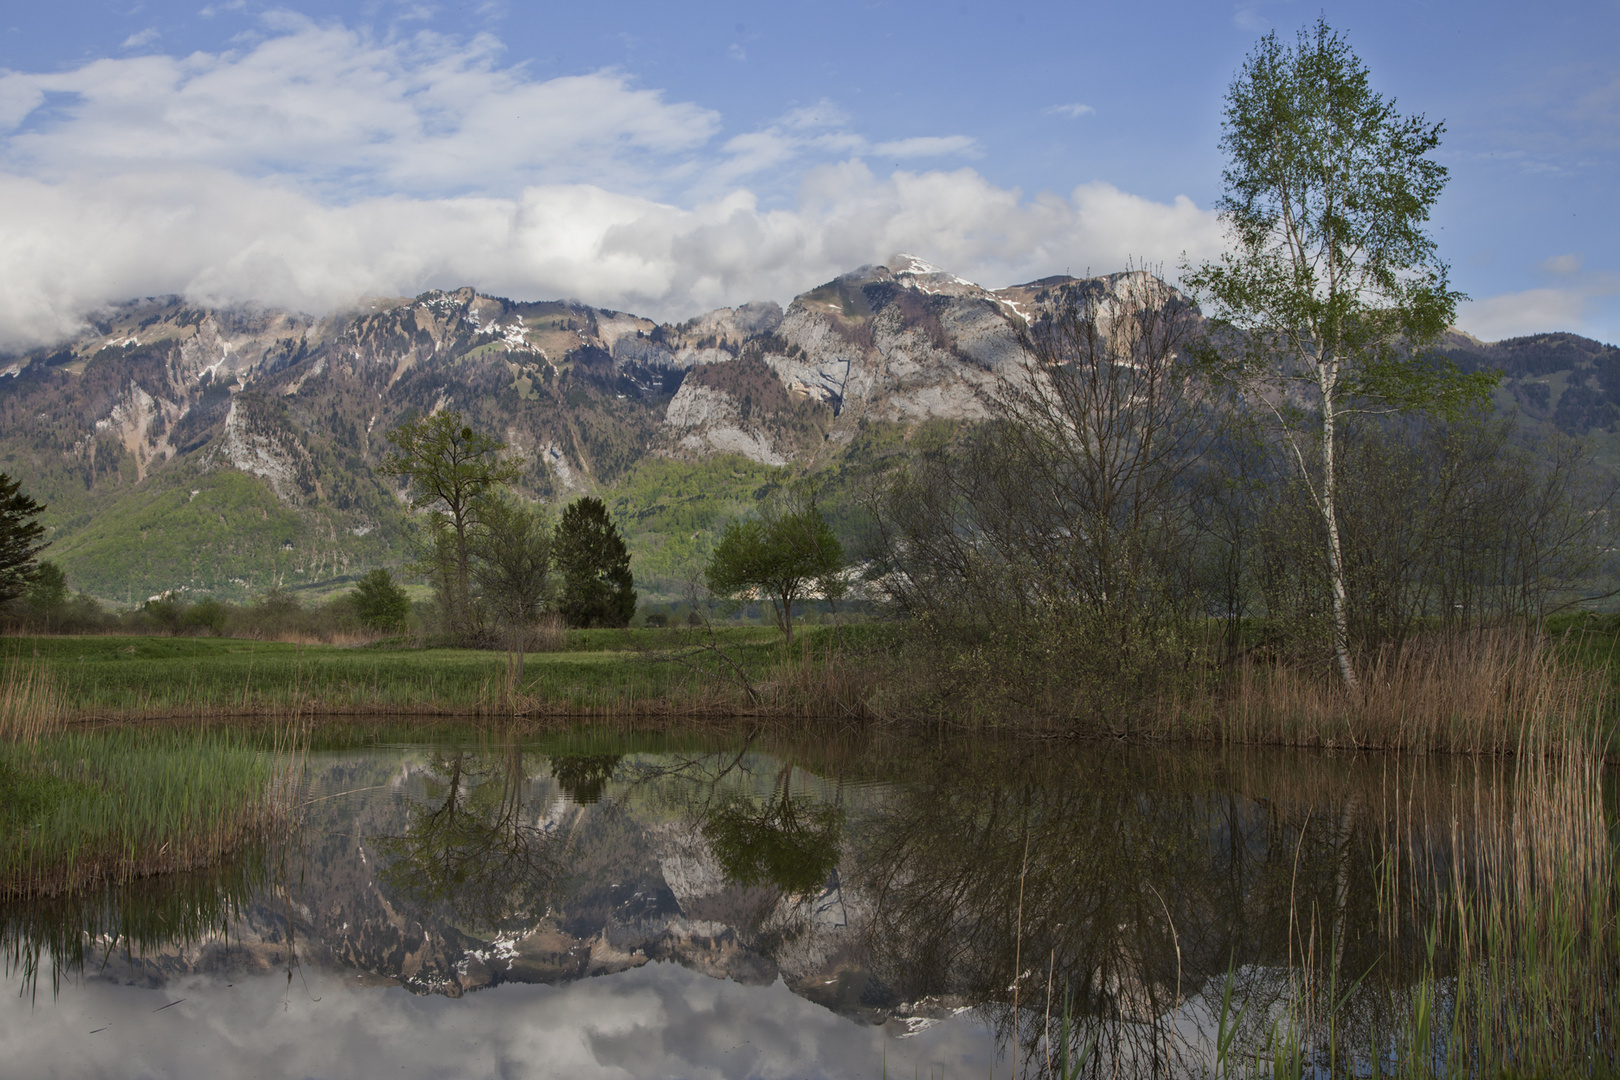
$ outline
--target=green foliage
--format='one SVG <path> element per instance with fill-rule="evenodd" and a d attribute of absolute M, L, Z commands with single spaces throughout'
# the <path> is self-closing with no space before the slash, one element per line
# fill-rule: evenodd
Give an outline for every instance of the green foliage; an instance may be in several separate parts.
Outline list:
<path fill-rule="evenodd" d="M 40 540 L 45 530 L 37 519 L 45 507 L 21 491 L 21 483 L 0 471 L 0 603 L 16 598 L 27 590 L 38 552 L 45 546 Z"/>
<path fill-rule="evenodd" d="M 510 499 L 490 500 L 482 509 L 483 527 L 475 540 L 472 572 L 486 602 L 508 626 L 523 627 L 534 619 L 550 596 L 554 529 L 545 508 L 529 506 Z"/>
<path fill-rule="evenodd" d="M 565 873 L 564 840 L 525 820 L 523 797 L 527 784 L 521 747 L 513 743 L 489 754 L 460 750 L 433 755 L 426 800 L 410 806 L 408 827 L 402 835 L 378 837 L 377 846 L 390 860 L 381 875 L 384 884 L 415 903 L 429 907 L 447 905 L 464 926 L 497 929 L 512 924 L 532 926 L 534 917 L 544 913 Z"/>
<path fill-rule="evenodd" d="M 571 754 L 553 754 L 550 761 L 552 774 L 562 789 L 577 805 L 590 805 L 599 802 L 608 782 L 612 779 L 622 755 L 615 753 L 591 755 Z"/>
<path fill-rule="evenodd" d="M 1404 115 L 1370 88 L 1369 72 L 1341 37 L 1320 20 L 1290 48 L 1269 33 L 1247 60 L 1227 95 L 1222 146 L 1229 158 L 1220 210 L 1234 245 L 1219 262 L 1202 264 L 1185 277 L 1192 290 L 1211 302 L 1218 319 L 1202 358 L 1211 371 L 1233 382 L 1274 417 L 1322 519 L 1333 616 L 1333 645 L 1341 677 L 1349 688 L 1358 685 L 1349 653 L 1348 598 L 1336 503 L 1338 429 L 1346 417 L 1367 409 L 1458 416 L 1488 400 L 1496 376 L 1482 370 L 1463 375 L 1452 361 L 1425 354 L 1453 319 L 1460 295 L 1449 287 L 1448 270 L 1425 226 L 1448 172 L 1432 157 L 1444 126 Z"/>
<path fill-rule="evenodd" d="M 521 473 L 520 463 L 499 457 L 505 445 L 463 423 L 460 412 L 445 412 L 423 417 L 418 415 L 387 434 L 395 449 L 384 458 L 380 472 L 405 478 L 411 483 L 411 506 L 431 513 L 429 550 L 421 568 L 432 576 L 448 631 L 464 637 L 477 629 L 470 588 L 473 535 L 480 523 L 482 506 Z"/>
<path fill-rule="evenodd" d="M 1448 270 L 1423 226 L 1447 178 L 1447 170 L 1431 158 L 1444 126 L 1401 115 L 1369 86 L 1369 73 L 1342 38 L 1320 21 L 1291 48 L 1267 34 L 1228 92 L 1222 147 L 1230 157 L 1220 209 L 1237 245 L 1219 263 L 1201 265 L 1188 282 L 1214 300 L 1223 318 L 1254 336 L 1253 350 L 1243 359 L 1268 375 L 1283 364 L 1344 363 L 1343 389 L 1404 402 L 1428 402 L 1441 386 L 1427 382 L 1422 371 L 1388 366 L 1399 341 L 1421 349 L 1450 325 L 1459 295 L 1448 288 Z"/>
<path fill-rule="evenodd" d="M 192 631 L 205 631 L 217 636 L 225 632 L 230 612 L 226 605 L 211 597 L 206 597 L 186 607 L 179 617 L 179 628 L 181 632 Z"/>
<path fill-rule="evenodd" d="M 784 786 L 762 805 L 740 794 L 727 795 L 705 820 L 702 829 L 727 880 L 745 887 L 771 886 L 788 895 L 814 896 L 820 892 L 839 863 L 843 817 L 842 808 L 788 793 Z"/>
<path fill-rule="evenodd" d="M 555 536 L 555 562 L 563 580 L 560 610 L 571 627 L 626 627 L 636 611 L 636 598 L 628 550 L 602 500 L 584 496 L 570 504 L 563 513 Z"/>
<path fill-rule="evenodd" d="M 404 625 L 410 615 L 411 607 L 409 597 L 395 581 L 391 572 L 386 569 L 377 569 L 368 573 L 358 582 L 353 594 L 354 608 L 362 626 L 372 630 L 396 631 Z"/>
<path fill-rule="evenodd" d="M 735 596 L 753 590 L 771 598 L 776 608 L 778 625 L 790 642 L 792 638 L 792 604 L 816 583 L 824 594 L 831 588 L 844 564 L 843 547 L 813 502 L 785 512 L 773 513 L 759 519 L 728 523 L 704 572 L 708 587 L 719 596 Z"/>
<path fill-rule="evenodd" d="M 69 595 L 66 576 L 60 567 L 50 561 L 40 561 L 30 576 L 26 598 L 30 617 L 38 622 L 47 623 L 66 605 Z"/>

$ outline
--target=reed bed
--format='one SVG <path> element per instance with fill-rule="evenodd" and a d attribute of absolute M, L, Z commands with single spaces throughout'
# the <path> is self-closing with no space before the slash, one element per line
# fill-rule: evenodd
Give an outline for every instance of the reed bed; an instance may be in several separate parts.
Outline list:
<path fill-rule="evenodd" d="M 1216 738 L 1238 743 L 1492 755 L 1510 754 L 1522 749 L 1527 730 L 1534 727 L 1537 740 L 1557 746 L 1569 741 L 1586 747 L 1598 736 L 1606 704 L 1605 673 L 1567 661 L 1547 638 L 1529 630 L 1487 629 L 1421 638 L 1379 650 L 1363 662 L 1360 690 L 1352 693 L 1322 671 L 1285 663 L 1243 663 L 1217 696 L 1209 723 Z"/>
<path fill-rule="evenodd" d="M 167 728 L 96 730 L 68 727 L 56 679 L 38 662 L 12 662 L 0 679 L 0 897 L 41 896 L 79 891 L 95 885 L 208 866 L 262 834 L 289 802 L 283 790 L 298 741 L 296 726 L 266 747 L 263 740 L 244 731 Z"/>
<path fill-rule="evenodd" d="M 15 660 L 6 667 L 0 682 L 0 741 L 32 745 L 45 733 L 56 730 L 62 722 L 64 710 L 54 680 L 43 666 L 35 662 L 25 663 Z"/>

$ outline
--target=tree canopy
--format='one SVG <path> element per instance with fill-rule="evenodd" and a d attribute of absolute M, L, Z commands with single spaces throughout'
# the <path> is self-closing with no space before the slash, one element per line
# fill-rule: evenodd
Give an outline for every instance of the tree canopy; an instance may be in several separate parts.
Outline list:
<path fill-rule="evenodd" d="M 514 679 L 522 680 L 524 641 L 529 627 L 552 594 L 552 550 L 556 539 L 548 512 L 541 508 L 527 506 L 511 498 L 493 499 L 483 508 L 483 526 L 476 535 L 472 573 L 485 603 L 507 629 Z"/>
<path fill-rule="evenodd" d="M 520 464 L 500 457 L 505 444 L 464 424 L 458 412 L 444 412 L 409 420 L 386 435 L 395 449 L 386 455 L 379 471 L 409 480 L 413 508 L 430 512 L 430 543 L 421 568 L 432 575 L 449 631 L 466 636 L 476 629 L 470 589 L 471 546 L 483 502 L 518 475 Z"/>
<path fill-rule="evenodd" d="M 792 642 L 792 603 L 806 595 L 812 584 L 829 582 L 844 565 L 843 547 L 821 513 L 812 502 L 793 510 L 756 519 L 728 523 L 705 570 L 706 585 L 718 596 L 733 596 L 756 591 L 772 600 L 779 627 Z"/>
<path fill-rule="evenodd" d="M 1460 295 L 1449 287 L 1448 269 L 1425 225 L 1448 174 L 1432 156 L 1444 127 L 1400 112 L 1370 87 L 1369 73 L 1341 36 L 1320 20 L 1290 47 L 1269 33 L 1251 54 L 1227 93 L 1222 146 L 1229 159 L 1219 206 L 1231 245 L 1221 259 L 1192 269 L 1186 281 L 1216 315 L 1218 343 L 1205 357 L 1273 419 L 1321 517 L 1329 573 L 1335 657 L 1345 684 L 1357 685 L 1348 649 L 1346 584 L 1337 505 L 1338 442 L 1345 417 L 1367 411 L 1459 411 L 1489 395 L 1490 374 L 1461 375 L 1448 362 L 1432 360 L 1424 353 L 1451 322 Z"/>
<path fill-rule="evenodd" d="M 406 593 L 395 581 L 388 569 L 376 569 L 365 575 L 357 584 L 354 596 L 355 611 L 362 625 L 369 629 L 387 631 L 397 630 L 403 626 L 410 613 L 411 603 Z"/>

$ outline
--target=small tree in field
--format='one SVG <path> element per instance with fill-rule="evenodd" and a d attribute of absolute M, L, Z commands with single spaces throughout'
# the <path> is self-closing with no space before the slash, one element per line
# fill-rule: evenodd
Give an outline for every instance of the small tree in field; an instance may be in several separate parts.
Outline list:
<path fill-rule="evenodd" d="M 554 533 L 548 513 L 541 508 L 531 508 L 509 500 L 494 500 L 485 507 L 483 526 L 474 547 L 473 575 L 488 606 L 508 632 L 509 665 L 514 688 L 522 682 L 524 666 L 524 641 L 530 626 L 550 597 Z"/>
<path fill-rule="evenodd" d="M 754 520 L 729 522 L 705 570 L 706 585 L 718 596 L 733 596 L 756 591 L 772 601 L 779 627 L 792 643 L 792 603 L 808 594 L 814 584 L 832 580 L 845 563 L 841 545 L 819 510 L 811 503 L 791 511 Z"/>
<path fill-rule="evenodd" d="M 395 581 L 388 569 L 377 569 L 366 574 L 357 584 L 354 596 L 354 606 L 357 617 L 366 629 L 382 631 L 397 631 L 403 626 L 410 613 L 410 602 L 406 593 Z"/>
<path fill-rule="evenodd" d="M 1451 323 L 1460 295 L 1449 288 L 1448 269 L 1424 227 L 1448 174 L 1431 156 L 1444 126 L 1401 115 L 1369 86 L 1368 71 L 1338 34 L 1320 21 L 1290 48 L 1271 34 L 1264 37 L 1228 91 L 1222 145 L 1230 160 L 1220 209 L 1232 246 L 1219 262 L 1202 264 L 1185 278 L 1230 332 L 1212 339 L 1237 343 L 1210 358 L 1254 406 L 1270 413 L 1320 518 L 1329 589 L 1334 653 L 1342 681 L 1353 690 L 1357 682 L 1349 650 L 1347 584 L 1338 510 L 1339 442 L 1344 419 L 1359 412 L 1457 411 L 1488 396 L 1491 375 L 1460 376 L 1451 365 L 1424 360 L 1423 353 Z"/>
<path fill-rule="evenodd" d="M 519 475 L 520 464 L 500 457 L 504 444 L 463 424 L 460 413 L 446 412 L 424 417 L 416 417 L 387 434 L 395 449 L 384 458 L 380 471 L 410 480 L 412 507 L 430 512 L 430 546 L 423 569 L 432 576 L 449 631 L 462 636 L 475 630 L 470 591 L 472 546 L 482 503 Z"/>

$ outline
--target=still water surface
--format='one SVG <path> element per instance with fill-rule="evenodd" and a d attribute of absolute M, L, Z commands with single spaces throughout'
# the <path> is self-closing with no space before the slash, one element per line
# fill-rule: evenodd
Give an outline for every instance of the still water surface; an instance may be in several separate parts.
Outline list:
<path fill-rule="evenodd" d="M 1430 916 L 1418 889 L 1398 906 L 1379 902 L 1393 846 L 1412 852 L 1455 827 L 1460 794 L 1478 786 L 1481 766 L 1281 753 L 1029 743 L 737 739 L 710 743 L 586 736 L 536 741 L 485 735 L 459 742 L 370 746 L 310 754 L 294 835 L 216 871 L 4 914 L 12 992 L 0 1006 L 4 1076 L 401 1076 L 624 1077 L 987 1076 L 1039 1070 L 1062 1008 L 1107 1024 L 1113 1057 L 1132 1072 L 1191 1071 L 1213 1040 L 1220 994 L 1230 978 L 1249 1001 L 1252 1024 L 1272 1014 L 1300 952 L 1330 950 L 1339 969 L 1399 983 Z"/>

